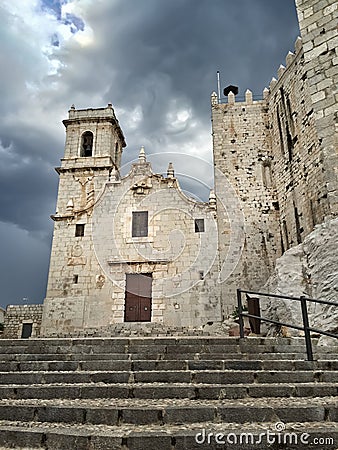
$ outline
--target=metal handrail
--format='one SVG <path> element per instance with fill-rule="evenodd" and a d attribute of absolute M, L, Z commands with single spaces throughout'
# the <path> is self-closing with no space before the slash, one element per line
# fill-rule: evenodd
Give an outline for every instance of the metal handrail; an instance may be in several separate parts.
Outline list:
<path fill-rule="evenodd" d="M 298 297 L 259 292 L 237 289 L 238 314 L 239 318 L 240 338 L 245 338 L 243 317 L 254 318 L 266 322 L 288 327 L 299 330 L 304 331 L 305 342 L 306 344 L 307 357 L 309 361 L 313 361 L 313 352 L 310 332 L 313 332 L 338 339 L 338 334 L 336 334 L 310 327 L 309 322 L 307 306 L 307 302 L 325 304 L 334 306 L 338 306 L 337 302 L 309 298 L 304 296 Z M 301 303 L 301 307 L 303 323 L 303 327 L 292 324 L 282 322 L 243 312 L 242 293 L 252 295 L 269 297 L 300 301 Z"/>

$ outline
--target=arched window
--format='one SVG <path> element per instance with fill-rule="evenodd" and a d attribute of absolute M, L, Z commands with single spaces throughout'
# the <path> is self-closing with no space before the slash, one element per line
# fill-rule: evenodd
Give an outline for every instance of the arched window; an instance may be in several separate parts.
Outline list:
<path fill-rule="evenodd" d="M 81 149 L 80 156 L 83 157 L 91 157 L 93 153 L 93 133 L 89 131 L 87 131 L 82 134 L 81 143 Z"/>

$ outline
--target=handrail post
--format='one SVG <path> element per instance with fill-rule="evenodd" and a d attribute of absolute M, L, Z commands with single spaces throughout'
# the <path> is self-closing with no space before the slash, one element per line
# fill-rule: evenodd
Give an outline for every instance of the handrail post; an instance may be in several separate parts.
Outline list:
<path fill-rule="evenodd" d="M 240 338 L 244 338 L 244 323 L 242 313 L 243 312 L 241 294 L 241 290 L 239 289 L 237 289 L 237 296 L 238 308 L 239 324 Z"/>
<path fill-rule="evenodd" d="M 309 324 L 308 313 L 307 308 L 306 297 L 302 296 L 300 298 L 303 321 L 305 337 L 307 355 L 308 361 L 313 361 L 313 355 L 311 339 L 309 328 Z"/>

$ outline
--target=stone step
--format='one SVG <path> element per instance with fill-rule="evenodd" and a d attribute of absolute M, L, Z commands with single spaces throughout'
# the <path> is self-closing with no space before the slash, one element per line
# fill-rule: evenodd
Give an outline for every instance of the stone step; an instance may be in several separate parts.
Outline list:
<path fill-rule="evenodd" d="M 262 371 L 236 370 L 188 370 L 172 371 L 168 370 L 158 371 L 144 371 L 83 371 L 15 372 L 0 372 L 0 385 L 13 384 L 17 385 L 24 384 L 81 383 L 151 383 L 155 382 L 166 383 L 176 383 L 233 384 L 274 383 L 323 382 L 338 383 L 338 371 L 284 371 L 260 370 Z"/>
<path fill-rule="evenodd" d="M 222 423 L 218 424 L 205 422 L 197 423 L 193 426 L 177 425 L 144 425 L 134 426 L 131 431 L 130 425 L 119 426 L 48 423 L 31 422 L 27 423 L 21 422 L 0 421 L 0 445 L 12 448 L 20 448 L 29 447 L 59 450 L 115 450 L 119 449 L 130 450 L 177 450 L 214 449 L 227 448 L 233 450 L 251 450 L 256 447 L 260 450 L 277 449 L 283 448 L 289 450 L 316 448 L 323 450 L 335 450 L 338 440 L 338 434 L 336 423 L 298 423 L 266 422 L 247 424 L 243 428 L 243 424 Z"/>
<path fill-rule="evenodd" d="M 244 339 L 238 337 L 220 336 L 215 337 L 211 336 L 193 336 L 195 337 L 181 336 L 153 337 L 140 336 L 134 337 L 81 338 L 40 338 L 18 339 L 0 339 L 0 347 L 5 346 L 27 347 L 38 346 L 61 346 L 92 345 L 97 346 L 118 344 L 123 345 L 135 344 L 140 345 L 142 344 L 147 345 L 159 344 L 163 345 L 174 344 L 187 344 L 191 345 L 196 344 L 228 344 L 233 345 L 245 342 L 249 344 L 273 344 L 304 345 L 304 337 L 270 337 L 250 336 Z M 317 343 L 318 339 L 314 338 L 312 342 Z"/>
<path fill-rule="evenodd" d="M 37 399 L 23 400 L 0 400 L 0 420 L 20 421 L 27 422 L 33 421 L 40 422 L 54 422 L 88 424 L 100 424 L 121 426 L 126 423 L 139 425 L 152 424 L 169 424 L 207 422 L 243 423 L 250 422 L 254 416 L 256 421 L 265 422 L 269 421 L 290 422 L 294 421 L 301 422 L 338 422 L 338 406 L 335 397 L 324 397 L 315 399 L 293 398 L 261 398 L 254 401 L 246 399 L 236 400 L 220 400 L 216 401 L 180 399 L 154 400 L 130 399 L 99 400 L 41 400 Z"/>
<path fill-rule="evenodd" d="M 271 370 L 277 371 L 312 370 L 338 370 L 338 360 L 309 361 L 299 360 L 275 360 L 271 361 L 263 360 L 215 360 L 110 360 L 97 360 L 93 361 L 89 360 L 68 361 L 62 360 L 16 362 L 18 361 L 0 361 L 0 372 L 55 371 L 142 371 L 185 370 Z"/>
<path fill-rule="evenodd" d="M 109 383 L 97 382 L 95 383 L 64 383 L 42 384 L 22 384 L 18 385 L 10 384 L 0 386 L 0 399 L 30 399 L 34 398 L 45 399 L 95 399 L 104 398 L 111 399 L 115 398 L 124 399 L 132 398 L 149 399 L 182 398 L 195 399 L 208 399 L 212 400 L 242 398 L 250 397 L 254 398 L 261 397 L 313 397 L 336 396 L 338 389 L 337 383 L 324 382 L 268 383 L 247 384 L 243 383 L 237 384 L 233 383 L 211 384 L 174 383 L 170 382 L 162 383 L 158 382 L 148 383 Z"/>
<path fill-rule="evenodd" d="M 62 354 L 75 353 L 86 354 L 119 353 L 123 354 L 128 353 L 176 354 L 203 353 L 240 353 L 244 352 L 253 353 L 294 353 L 305 354 L 305 341 L 301 338 L 253 338 L 249 339 L 229 338 L 167 338 L 163 339 L 145 338 L 134 338 L 125 339 L 114 338 L 116 339 L 78 340 L 67 339 L 53 340 L 44 339 L 30 340 L 0 340 L 0 353 L 4 354 L 33 353 L 49 353 Z M 338 346 L 333 348 L 317 347 L 314 345 L 316 351 L 323 353 L 338 353 Z"/>
<path fill-rule="evenodd" d="M 0 354 L 0 362 L 15 361 L 19 362 L 30 361 L 84 361 L 123 360 L 190 360 L 253 360 L 264 360 L 268 361 L 283 360 L 306 361 L 306 353 L 226 353 L 217 353 L 175 354 L 136 354 L 116 354 L 112 353 L 92 354 L 54 354 Z M 314 359 L 318 361 L 338 361 L 338 353 L 320 353 L 314 352 Z"/>
<path fill-rule="evenodd" d="M 198 353 L 209 354 L 230 354 L 251 353 L 255 354 L 276 353 L 288 353 L 305 354 L 305 345 L 251 345 L 243 344 L 239 345 L 213 345 L 209 344 L 193 345 L 184 344 L 180 345 L 136 345 L 138 344 L 128 345 L 98 346 L 99 347 L 89 346 L 74 346 L 70 347 L 66 346 L 49 346 L 44 349 L 39 347 L 17 347 L 13 346 L 5 347 L 1 347 L 1 354 L 8 354 L 28 353 L 36 354 L 46 353 L 57 354 L 74 354 L 78 353 L 82 355 L 87 354 L 115 353 L 122 354 L 128 353 L 135 354 L 169 354 L 173 355 L 180 354 L 194 354 Z"/>

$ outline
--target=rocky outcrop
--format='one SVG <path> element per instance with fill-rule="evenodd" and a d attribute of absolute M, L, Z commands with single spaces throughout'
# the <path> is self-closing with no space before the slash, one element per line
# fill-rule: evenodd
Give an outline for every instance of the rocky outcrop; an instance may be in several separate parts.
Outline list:
<path fill-rule="evenodd" d="M 298 297 L 303 296 L 324 300 L 338 302 L 338 219 L 333 219 L 315 227 L 314 231 L 307 236 L 303 243 L 286 251 L 276 262 L 275 272 L 265 285 L 264 290 L 273 293 Z M 280 299 L 270 298 L 261 301 L 262 315 L 268 318 L 298 325 L 302 325 L 302 318 L 300 306 L 298 302 Z M 310 320 L 310 326 L 332 332 L 338 332 L 338 308 L 334 306 L 315 303 L 308 303 L 308 308 Z"/>

